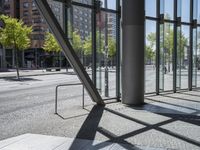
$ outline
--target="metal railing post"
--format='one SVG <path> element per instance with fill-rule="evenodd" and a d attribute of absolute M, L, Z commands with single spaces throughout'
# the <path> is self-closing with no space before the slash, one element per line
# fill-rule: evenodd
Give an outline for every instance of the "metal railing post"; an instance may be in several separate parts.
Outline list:
<path fill-rule="evenodd" d="M 82 99 L 82 109 L 84 109 L 84 84 L 83 87 L 82 92 L 83 90 Z"/>
<path fill-rule="evenodd" d="M 84 94 L 85 96 L 84 92 L 85 94 L 84 90 L 85 92 L 84 88 L 85 88 L 83 84 L 81 83 L 75 83 L 73 84 L 61 84 L 56 86 L 55 95 L 55 114 L 58 114 L 57 110 L 58 108 L 57 109 L 58 105 L 58 88 L 62 86 L 69 86 L 82 85 L 83 89 L 82 87 L 82 109 L 84 109 L 85 101 L 84 103 L 85 99 L 84 96 L 85 98 Z"/>
<path fill-rule="evenodd" d="M 57 114 L 57 94 L 58 86 L 56 86 L 56 90 L 55 99 L 55 114 Z"/>

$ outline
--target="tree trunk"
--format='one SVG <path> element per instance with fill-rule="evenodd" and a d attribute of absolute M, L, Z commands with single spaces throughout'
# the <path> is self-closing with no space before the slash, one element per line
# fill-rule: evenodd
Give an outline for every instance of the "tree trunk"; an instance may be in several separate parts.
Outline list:
<path fill-rule="evenodd" d="M 16 67 L 17 75 L 17 79 L 20 80 L 19 71 L 19 62 L 18 53 L 18 49 L 17 48 L 13 49 L 15 50 L 15 54 L 16 62 Z"/>

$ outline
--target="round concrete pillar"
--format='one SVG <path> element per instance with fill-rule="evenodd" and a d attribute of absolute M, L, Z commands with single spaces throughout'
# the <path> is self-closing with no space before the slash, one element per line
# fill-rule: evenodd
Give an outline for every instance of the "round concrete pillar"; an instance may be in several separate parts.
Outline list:
<path fill-rule="evenodd" d="M 144 40 L 145 42 L 144 35 L 144 20 L 145 16 L 144 9 L 144 0 L 123 0 L 122 3 L 122 103 L 129 105 L 140 105 L 144 103 Z"/>

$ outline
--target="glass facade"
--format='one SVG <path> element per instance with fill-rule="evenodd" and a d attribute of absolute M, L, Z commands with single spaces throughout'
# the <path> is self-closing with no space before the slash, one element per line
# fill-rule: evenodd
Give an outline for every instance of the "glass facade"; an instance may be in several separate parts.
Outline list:
<path fill-rule="evenodd" d="M 120 42 L 119 22 L 120 17 L 119 12 L 120 0 L 99 0 L 95 1 L 89 0 L 73 0 L 70 4 L 63 6 L 63 14 L 64 18 L 63 24 L 63 28 L 66 34 L 66 38 L 68 38 L 72 45 L 76 53 L 92 80 L 99 92 L 103 99 L 115 99 L 120 97 L 120 67 L 119 58 L 120 50 L 119 52 Z"/>
<path fill-rule="evenodd" d="M 145 29 L 146 33 L 145 46 L 145 93 L 157 93 L 157 94 L 168 91 L 190 90 L 200 86 L 199 78 L 199 74 L 200 67 L 199 63 L 200 59 L 199 40 L 200 31 L 199 27 L 200 19 L 200 4 L 199 0 L 145 0 Z M 120 0 L 73 0 L 71 4 L 63 6 L 63 24 L 66 34 L 80 59 L 101 95 L 104 99 L 120 97 L 120 16 Z"/>
<path fill-rule="evenodd" d="M 159 93 L 167 91 L 174 91 L 174 92 L 187 89 L 188 90 L 199 87 L 199 69 L 200 71 L 199 62 L 199 25 L 200 11 L 199 13 L 200 1 L 198 0 L 146 0 L 145 3 L 146 5 L 145 9 L 146 15 L 146 56 L 145 71 L 146 75 L 145 90 L 146 93 Z M 155 60 L 152 62 L 146 60 L 148 60 Z"/>

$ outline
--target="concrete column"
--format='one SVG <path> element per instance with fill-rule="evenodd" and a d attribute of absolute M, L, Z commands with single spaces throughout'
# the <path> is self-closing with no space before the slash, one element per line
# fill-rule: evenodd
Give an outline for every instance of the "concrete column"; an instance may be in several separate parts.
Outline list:
<path fill-rule="evenodd" d="M 145 42 L 144 35 L 144 20 L 145 16 L 144 9 L 144 0 L 123 0 L 122 3 L 122 103 L 129 105 L 140 105 L 144 103 L 144 40 Z"/>

